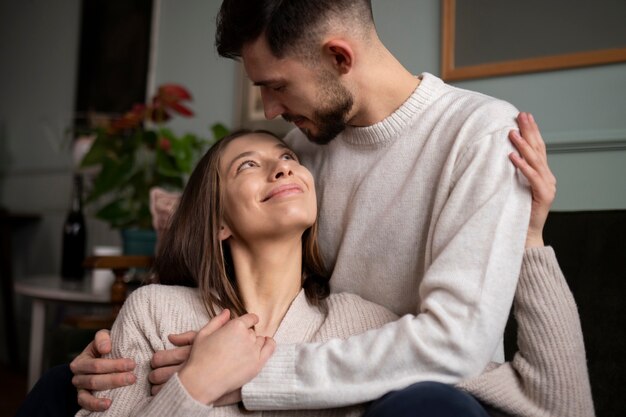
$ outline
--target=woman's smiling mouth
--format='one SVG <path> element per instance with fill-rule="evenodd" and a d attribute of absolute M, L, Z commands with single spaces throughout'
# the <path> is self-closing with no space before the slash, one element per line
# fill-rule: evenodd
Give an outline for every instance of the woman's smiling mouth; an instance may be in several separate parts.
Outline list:
<path fill-rule="evenodd" d="M 300 194 L 304 192 L 301 186 L 297 184 L 286 184 L 273 188 L 262 200 L 263 203 L 273 198 L 277 198 L 284 197 L 294 194 Z"/>

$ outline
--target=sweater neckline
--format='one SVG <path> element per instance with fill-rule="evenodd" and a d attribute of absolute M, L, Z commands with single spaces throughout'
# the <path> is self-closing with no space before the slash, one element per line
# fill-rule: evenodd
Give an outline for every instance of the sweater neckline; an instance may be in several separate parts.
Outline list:
<path fill-rule="evenodd" d="M 416 115 L 420 113 L 427 107 L 435 93 L 443 83 L 438 77 L 428 73 L 424 73 L 419 76 L 421 82 L 414 91 L 401 106 L 386 118 L 370 126 L 360 127 L 347 127 L 340 138 L 347 143 L 357 146 L 381 146 L 390 141 L 398 137 L 400 133 L 413 121 Z"/>
<path fill-rule="evenodd" d="M 274 340 L 280 344 L 292 344 L 299 343 L 310 340 L 322 323 L 324 318 L 322 312 L 316 307 L 309 304 L 306 298 L 305 292 L 302 288 L 291 304 L 274 336 Z"/>

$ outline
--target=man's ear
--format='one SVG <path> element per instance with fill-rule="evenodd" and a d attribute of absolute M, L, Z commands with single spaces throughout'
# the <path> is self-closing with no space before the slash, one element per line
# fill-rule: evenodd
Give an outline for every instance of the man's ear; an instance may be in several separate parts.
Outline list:
<path fill-rule="evenodd" d="M 347 74 L 352 68 L 354 64 L 354 50 L 348 42 L 340 39 L 330 39 L 323 46 L 323 56 L 328 59 L 337 72 L 342 75 Z"/>
<path fill-rule="evenodd" d="M 219 231 L 218 236 L 221 241 L 225 241 L 226 240 L 230 237 L 232 236 L 232 232 L 230 229 L 226 224 L 222 223 Z"/>

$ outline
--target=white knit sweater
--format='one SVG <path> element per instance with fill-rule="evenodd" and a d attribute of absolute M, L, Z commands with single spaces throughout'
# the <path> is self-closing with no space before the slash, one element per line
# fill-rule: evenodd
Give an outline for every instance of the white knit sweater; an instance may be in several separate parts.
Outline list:
<path fill-rule="evenodd" d="M 248 409 L 285 409 L 342 406 L 375 399 L 390 391 L 427 379 L 451 384 L 480 373 L 491 360 L 503 361 L 502 336 L 515 291 L 522 256 L 531 202 L 528 186 L 507 157 L 514 150 L 506 134 L 516 127 L 514 119 L 518 111 L 508 103 L 477 93 L 449 86 L 433 75 L 423 74 L 421 84 L 402 106 L 384 120 L 369 127 L 349 128 L 327 146 L 313 145 L 296 129 L 286 139 L 314 174 L 320 208 L 320 244 L 325 259 L 332 270 L 331 291 L 352 293 L 384 306 L 399 315 L 412 314 L 383 329 L 333 345 L 279 346 L 259 376 L 243 387 L 243 400 Z M 332 384 L 321 385 L 335 374 L 331 364 L 342 362 L 347 374 Z M 372 375 L 376 375 L 377 384 L 369 384 Z"/>
<path fill-rule="evenodd" d="M 527 250 L 516 298 L 516 316 L 518 321 L 520 350 L 512 363 L 492 364 L 481 376 L 464 382 L 461 387 L 497 410 L 517 416 L 593 417 L 593 410 L 581 331 L 575 304 L 550 248 Z M 104 413 L 90 413 L 82 409 L 76 416 L 98 415 L 109 416 L 199 417 L 204 416 L 221 417 L 244 416 L 359 416 L 363 410 L 362 406 L 320 410 L 242 412 L 237 406 L 215 408 L 200 403 L 190 397 L 175 375 L 157 396 L 150 398 L 150 385 L 147 378 L 153 351 L 172 347 L 167 338 L 168 334 L 201 328 L 209 318 L 196 289 L 171 286 L 150 285 L 136 290 L 125 303 L 112 329 L 113 357 L 131 357 L 137 362 L 137 383 L 127 387 L 96 393 L 98 397 L 112 398 L 112 407 Z M 277 343 L 323 342 L 337 344 L 341 339 L 379 327 L 398 318 L 388 310 L 351 294 L 333 294 L 328 299 L 328 315 L 307 303 L 304 293 L 300 292 L 285 315 L 275 336 Z M 330 363 L 339 379 L 344 374 L 342 362 Z M 376 357 L 384 352 L 373 350 L 371 360 L 384 361 L 388 358 Z M 375 373 L 367 383 L 375 386 L 378 382 Z M 319 381 L 332 385 L 334 381 Z"/>

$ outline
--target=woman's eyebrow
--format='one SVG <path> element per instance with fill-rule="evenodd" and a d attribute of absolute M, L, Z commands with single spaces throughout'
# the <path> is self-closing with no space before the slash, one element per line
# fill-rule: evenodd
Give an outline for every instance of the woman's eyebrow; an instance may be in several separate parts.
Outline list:
<path fill-rule="evenodd" d="M 247 151 L 238 155 L 234 158 L 231 161 L 228 166 L 227 172 L 228 171 L 230 171 L 235 162 L 240 159 L 243 158 L 255 155 L 258 155 L 258 152 L 252 151 Z"/>

